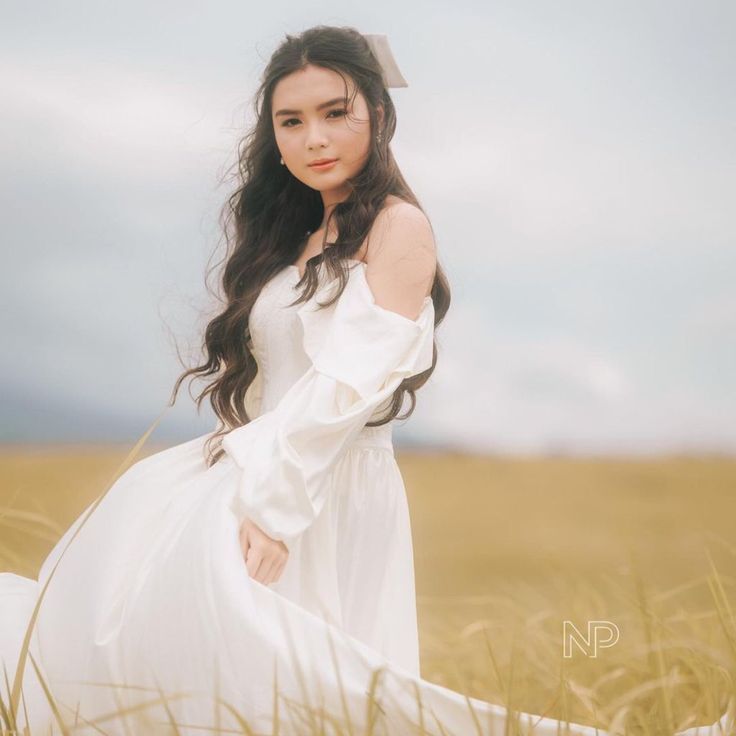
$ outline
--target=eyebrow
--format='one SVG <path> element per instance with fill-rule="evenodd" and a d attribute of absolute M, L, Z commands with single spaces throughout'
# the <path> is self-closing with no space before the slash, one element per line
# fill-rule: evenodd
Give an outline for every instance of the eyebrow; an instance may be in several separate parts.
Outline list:
<path fill-rule="evenodd" d="M 340 102 L 345 103 L 345 97 L 337 97 L 322 103 L 317 106 L 316 109 L 320 110 Z M 297 115 L 302 114 L 302 110 L 290 109 L 281 109 L 275 113 L 274 117 L 285 115 Z"/>

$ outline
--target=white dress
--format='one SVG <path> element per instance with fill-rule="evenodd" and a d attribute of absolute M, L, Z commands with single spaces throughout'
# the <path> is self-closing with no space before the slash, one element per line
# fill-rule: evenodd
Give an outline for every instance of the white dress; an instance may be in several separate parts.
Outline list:
<path fill-rule="evenodd" d="M 316 308 L 336 284 L 321 273 L 321 287 L 308 303 L 286 307 L 297 295 L 298 268 L 287 265 L 264 286 L 250 316 L 252 348 L 260 369 L 244 400 L 254 421 L 227 434 L 224 445 L 228 454 L 208 469 L 202 448 L 209 433 L 137 461 L 72 524 L 43 563 L 37 582 L 11 573 L 0 574 L 0 656 L 12 690 L 21 643 L 45 583 L 29 649 L 65 720 L 79 723 L 74 733 L 157 733 L 159 724 L 175 721 L 181 734 L 214 733 L 215 725 L 240 732 L 239 716 L 257 733 L 290 735 L 318 733 L 320 720 L 300 703 L 324 714 L 325 733 L 358 733 L 391 734 L 436 734 L 502 734 L 508 712 L 502 708 L 420 679 L 410 520 L 405 489 L 393 452 L 391 424 L 371 428 L 363 425 L 382 410 L 401 381 L 431 366 L 434 304 L 429 296 L 414 321 L 377 305 L 366 280 L 365 263 L 351 260 L 349 281 L 339 301 L 322 311 Z M 278 582 L 266 586 L 249 577 L 239 542 L 239 522 L 246 514 L 270 536 L 284 541 L 291 554 Z M 61 733 L 41 691 L 32 661 L 25 661 L 18 725 L 30 724 L 31 734 Z M 559 722 L 523 713 L 519 724 L 530 732 L 557 735 Z M 573 725 L 569 734 L 602 734 L 589 727 Z M 0 672 L 0 692 L 7 708 L 11 699 Z M 337 731 L 330 723 L 351 724 L 352 730 Z M 116 711 L 135 708 L 123 719 Z"/>

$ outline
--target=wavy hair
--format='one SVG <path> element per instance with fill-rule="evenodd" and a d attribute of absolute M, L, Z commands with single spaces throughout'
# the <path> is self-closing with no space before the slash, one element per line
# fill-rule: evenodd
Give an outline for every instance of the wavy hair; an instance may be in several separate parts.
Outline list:
<path fill-rule="evenodd" d="M 294 36 L 288 34 L 269 60 L 254 99 L 256 123 L 239 143 L 235 175 L 237 186 L 220 211 L 220 220 L 227 246 L 221 279 L 223 310 L 209 322 L 204 333 L 205 362 L 184 371 L 175 382 L 169 406 L 174 404 L 180 385 L 187 378 L 213 378 L 195 399 L 198 410 L 207 395 L 221 425 L 207 441 L 205 450 L 210 468 L 224 453 L 222 438 L 228 431 L 251 421 L 245 409 L 245 394 L 259 370 L 253 353 L 249 324 L 249 314 L 263 286 L 278 272 L 298 260 L 310 234 L 320 226 L 325 212 L 320 192 L 300 182 L 281 163 L 272 123 L 272 96 L 278 80 L 311 64 L 336 71 L 345 82 L 348 76 L 354 83 L 354 95 L 359 91 L 366 101 L 370 116 L 371 146 L 366 163 L 360 172 L 346 182 L 351 193 L 330 212 L 321 253 L 309 259 L 300 283 L 305 287 L 294 304 L 310 300 L 318 287 L 318 267 L 322 262 L 332 277 L 339 279 L 339 287 L 330 304 L 339 298 L 348 280 L 348 260 L 356 255 L 390 194 L 423 209 L 401 174 L 389 146 L 396 127 L 396 110 L 384 84 L 381 68 L 364 37 L 354 28 L 319 25 Z M 416 404 L 415 392 L 428 380 L 437 363 L 437 346 L 434 342 L 431 368 L 403 380 L 392 396 L 386 414 L 366 426 L 376 426 L 411 416 Z M 442 321 L 450 305 L 450 289 L 445 275 L 438 262 L 431 291 L 435 312 L 435 327 Z M 329 221 L 334 218 L 337 239 L 334 243 L 326 244 Z M 378 106 L 384 107 L 380 143 L 376 138 L 379 126 Z M 398 416 L 407 393 L 412 404 L 405 414 Z M 348 85 L 346 81 L 345 100 L 348 108 Z"/>

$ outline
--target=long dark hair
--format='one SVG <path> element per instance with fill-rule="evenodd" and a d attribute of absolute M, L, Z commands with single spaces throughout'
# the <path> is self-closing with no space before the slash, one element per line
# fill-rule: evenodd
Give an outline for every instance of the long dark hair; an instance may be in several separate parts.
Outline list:
<path fill-rule="evenodd" d="M 215 377 L 195 399 L 198 409 L 207 395 L 222 425 L 206 442 L 207 463 L 210 467 L 225 453 L 220 444 L 224 434 L 251 421 L 245 409 L 245 393 L 259 370 L 252 349 L 248 318 L 262 287 L 277 273 L 298 259 L 311 232 L 319 228 L 325 212 L 320 192 L 302 183 L 281 164 L 272 124 L 272 95 L 278 80 L 310 64 L 336 71 L 344 80 L 348 76 L 365 99 L 370 114 L 371 147 L 365 167 L 347 183 L 352 193 L 329 213 L 336 223 L 337 240 L 328 246 L 325 235 L 330 229 L 327 222 L 322 252 L 308 260 L 302 282 L 306 286 L 294 304 L 311 299 L 318 285 L 318 268 L 321 263 L 340 284 L 332 303 L 342 293 L 348 278 L 347 258 L 355 257 L 389 194 L 422 208 L 399 170 L 389 147 L 396 125 L 395 109 L 383 80 L 382 71 L 365 38 L 354 28 L 319 25 L 294 36 L 288 35 L 271 57 L 254 100 L 256 123 L 239 144 L 235 178 L 238 185 L 223 207 L 219 218 L 227 244 L 221 283 L 224 296 L 224 308 L 206 327 L 203 346 L 208 360 L 178 376 L 169 404 L 174 404 L 181 382 L 188 377 Z M 367 426 L 383 425 L 399 415 L 407 393 L 412 405 L 399 419 L 410 417 L 416 405 L 415 392 L 428 380 L 437 362 L 437 347 L 435 342 L 431 368 L 403 381 L 394 393 L 385 415 Z M 442 321 L 450 305 L 450 289 L 444 273 L 438 263 L 431 292 L 435 313 L 435 327 Z M 375 140 L 379 125 L 378 106 L 382 106 L 381 142 Z"/>

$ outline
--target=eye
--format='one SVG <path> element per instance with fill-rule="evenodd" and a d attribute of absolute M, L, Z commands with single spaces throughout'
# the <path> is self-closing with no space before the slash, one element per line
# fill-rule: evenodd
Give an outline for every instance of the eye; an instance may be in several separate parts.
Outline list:
<path fill-rule="evenodd" d="M 347 114 L 347 109 L 334 109 L 328 112 L 328 117 L 333 113 L 337 113 L 341 117 Z M 294 121 L 299 122 L 299 118 L 290 118 L 282 123 L 282 127 L 295 127 L 289 124 Z"/>

